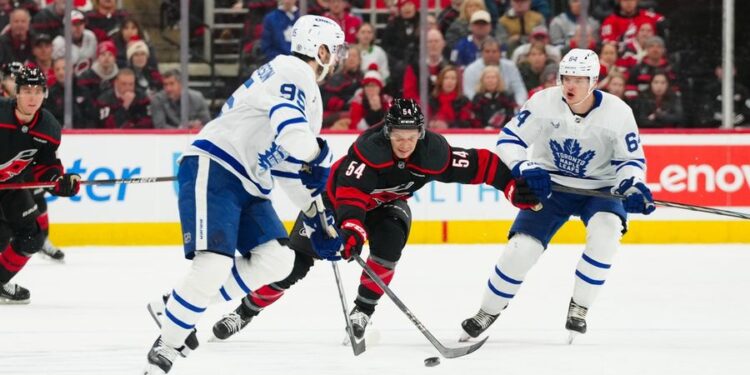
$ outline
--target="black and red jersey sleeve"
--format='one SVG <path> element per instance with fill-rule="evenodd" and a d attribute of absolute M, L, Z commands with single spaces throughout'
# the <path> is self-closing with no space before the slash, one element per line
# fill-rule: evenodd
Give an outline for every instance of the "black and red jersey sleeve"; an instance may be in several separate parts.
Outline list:
<path fill-rule="evenodd" d="M 60 160 L 57 156 L 57 150 L 59 146 L 61 138 L 61 126 L 51 113 L 42 108 L 40 115 L 39 123 L 29 132 L 30 136 L 41 139 L 41 144 L 35 157 L 32 169 L 35 181 L 46 182 L 55 180 L 64 173 L 64 169 Z"/>
<path fill-rule="evenodd" d="M 378 175 L 377 170 L 370 166 L 362 160 L 352 154 L 342 159 L 336 170 L 336 181 L 334 191 L 332 192 L 337 221 L 341 223 L 348 220 L 358 220 L 360 224 L 364 222 L 366 214 L 371 198 L 371 194 L 375 189 L 377 183 Z"/>
<path fill-rule="evenodd" d="M 437 181 L 450 183 L 451 182 L 466 184 L 488 184 L 502 191 L 512 178 L 511 172 L 496 154 L 486 149 L 481 149 L 450 147 L 450 161 L 446 169 L 434 177 Z"/>

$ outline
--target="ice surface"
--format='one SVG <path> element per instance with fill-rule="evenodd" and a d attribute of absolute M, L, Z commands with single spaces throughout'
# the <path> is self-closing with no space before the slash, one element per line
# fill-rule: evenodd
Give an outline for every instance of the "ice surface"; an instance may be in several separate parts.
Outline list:
<path fill-rule="evenodd" d="M 202 346 L 187 359 L 179 358 L 170 374 L 258 374 L 269 375 L 310 374 L 535 374 L 575 375 L 626 374 L 750 374 L 750 245 L 723 245 L 626 246 L 620 251 L 605 287 L 588 315 L 589 331 L 568 347 L 564 321 L 573 283 L 573 272 L 583 246 L 551 246 L 528 276 L 519 294 L 490 330 L 490 339 L 481 350 L 460 359 L 443 359 L 438 367 L 426 368 L 422 360 L 438 354 L 388 298 L 384 296 L 373 319 L 381 340 L 359 357 L 352 357 L 350 348 L 341 345 L 344 324 L 330 265 L 320 261 L 307 277 L 236 336 L 224 343 L 206 342 L 213 321 L 234 307 L 235 303 L 211 306 L 198 325 Z M 178 247 L 122 248 L 70 248 L 64 266 L 36 257 L 14 281 L 32 290 L 31 305 L 12 306 L 0 305 L 0 374 L 140 374 L 148 349 L 158 334 L 144 304 L 170 288 L 189 266 Z M 446 345 L 456 345 L 460 322 L 476 312 L 488 276 L 503 246 L 409 246 L 405 251 L 391 286 L 422 322 Z M 356 264 L 340 265 L 351 306 L 359 274 Z"/>

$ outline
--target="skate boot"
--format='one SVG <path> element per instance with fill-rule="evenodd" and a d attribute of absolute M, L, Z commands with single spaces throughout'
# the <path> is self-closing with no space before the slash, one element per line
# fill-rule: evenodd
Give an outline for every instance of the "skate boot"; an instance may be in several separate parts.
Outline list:
<path fill-rule="evenodd" d="M 349 318 L 351 322 L 353 334 L 357 340 L 364 338 L 365 330 L 370 320 L 371 315 L 363 311 L 356 305 L 349 314 Z"/>
<path fill-rule="evenodd" d="M 168 293 L 163 295 L 158 299 L 147 304 L 147 309 L 153 319 L 160 329 L 162 326 L 162 321 L 167 301 L 168 301 L 170 294 Z M 194 350 L 199 346 L 199 342 L 197 338 L 197 330 L 194 328 L 185 340 L 185 346 L 178 353 L 183 357 L 187 357 L 190 352 Z"/>
<path fill-rule="evenodd" d="M 61 250 L 53 245 L 49 239 L 46 239 L 40 253 L 54 260 L 59 262 L 63 262 L 65 257 L 65 253 Z"/>
<path fill-rule="evenodd" d="M 6 283 L 4 284 L 0 284 L 0 304 L 26 304 L 30 303 L 30 291 L 16 284 L 10 283 Z"/>
<path fill-rule="evenodd" d="M 464 333 L 459 340 L 461 342 L 467 341 L 472 338 L 476 338 L 492 325 L 499 315 L 499 314 L 493 315 L 485 312 L 484 310 L 480 309 L 474 316 L 463 321 L 461 325 Z"/>
<path fill-rule="evenodd" d="M 587 325 L 585 320 L 588 309 L 574 302 L 571 297 L 568 313 L 565 327 L 570 333 L 569 340 L 569 344 L 571 344 L 574 338 L 579 334 L 585 334 L 587 329 Z"/>
<path fill-rule="evenodd" d="M 232 312 L 225 315 L 213 325 L 213 332 L 215 337 L 220 340 L 224 340 L 237 333 L 245 327 L 257 314 L 244 306 L 242 303 Z"/>
<path fill-rule="evenodd" d="M 147 356 L 147 365 L 143 373 L 145 375 L 161 375 L 169 372 L 180 351 L 167 345 L 162 340 L 160 335 L 152 346 Z"/>

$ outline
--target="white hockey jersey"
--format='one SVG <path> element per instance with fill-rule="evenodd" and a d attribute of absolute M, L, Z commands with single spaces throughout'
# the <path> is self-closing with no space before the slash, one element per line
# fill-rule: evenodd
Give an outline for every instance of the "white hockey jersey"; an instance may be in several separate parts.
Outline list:
<path fill-rule="evenodd" d="M 268 198 L 273 188 L 272 169 L 283 177 L 294 177 L 302 163 L 312 160 L 320 152 L 316 140 L 321 128 L 323 108 L 319 89 L 313 71 L 307 63 L 294 56 L 280 55 L 254 71 L 250 78 L 227 99 L 218 117 L 208 123 L 200 132 L 186 151 L 184 155 L 204 155 L 217 162 L 240 179 L 245 189 L 254 196 Z M 290 190 L 285 189 L 297 206 L 304 209 L 311 201 L 310 194 L 289 194 Z M 292 185 L 301 186 L 298 178 Z"/>
<path fill-rule="evenodd" d="M 596 90 L 591 94 L 595 96 L 595 106 L 583 117 L 574 115 L 564 100 L 561 87 L 557 86 L 539 92 L 526 102 L 517 116 L 501 130 L 496 149 L 502 160 L 512 169 L 517 163 L 527 160 L 535 162 L 550 173 L 553 182 L 574 188 L 595 189 L 613 186 L 622 180 L 631 177 L 644 181 L 646 163 L 636 123 L 630 107 L 620 99 L 610 94 Z"/>

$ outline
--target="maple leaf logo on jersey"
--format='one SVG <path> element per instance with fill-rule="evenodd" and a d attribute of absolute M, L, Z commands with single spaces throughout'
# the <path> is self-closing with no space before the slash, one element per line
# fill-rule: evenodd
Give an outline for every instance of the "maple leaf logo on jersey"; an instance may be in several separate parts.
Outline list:
<path fill-rule="evenodd" d="M 580 143 L 574 139 L 565 139 L 562 145 L 554 140 L 550 140 L 550 146 L 554 159 L 555 164 L 560 172 L 564 175 L 575 177 L 584 177 L 586 174 L 586 168 L 595 155 L 595 151 L 591 150 L 581 153 L 582 149 Z"/>
<path fill-rule="evenodd" d="M 6 181 L 22 173 L 26 168 L 26 167 L 32 163 L 34 156 L 37 152 L 34 148 L 29 150 L 24 150 L 20 152 L 14 157 L 6 163 L 0 165 L 0 182 Z"/>
<path fill-rule="evenodd" d="M 262 154 L 258 154 L 258 164 L 261 169 L 265 170 L 270 169 L 279 164 L 287 158 L 289 154 L 285 152 L 283 148 L 278 146 L 275 142 L 271 144 L 271 148 Z"/>

